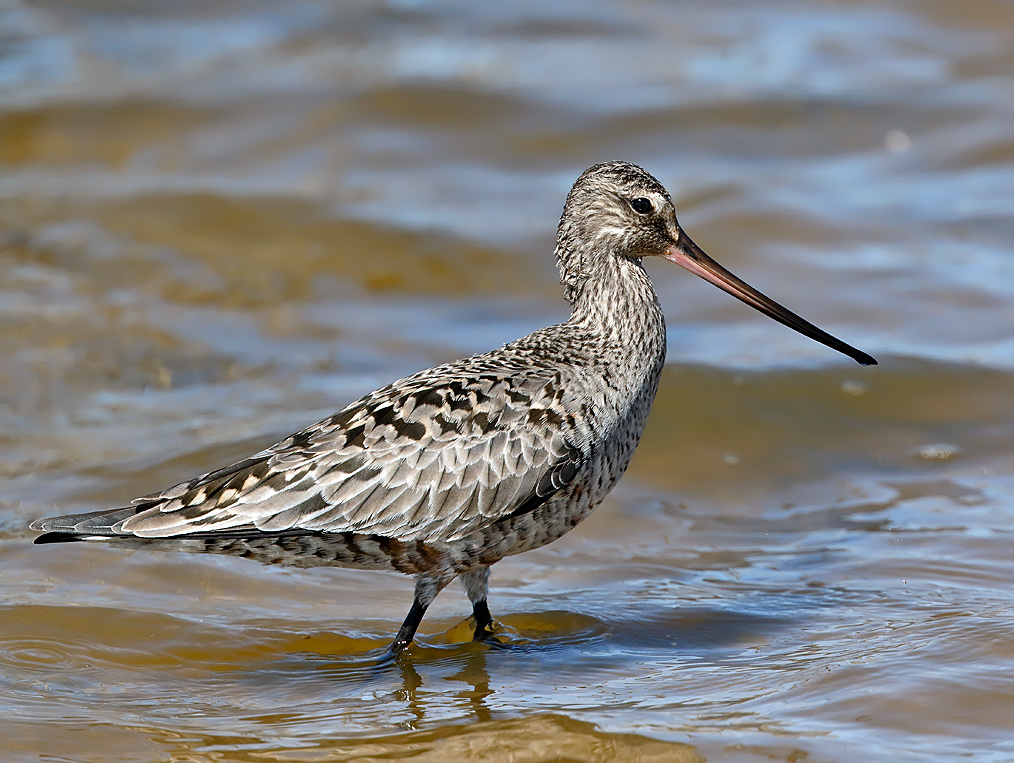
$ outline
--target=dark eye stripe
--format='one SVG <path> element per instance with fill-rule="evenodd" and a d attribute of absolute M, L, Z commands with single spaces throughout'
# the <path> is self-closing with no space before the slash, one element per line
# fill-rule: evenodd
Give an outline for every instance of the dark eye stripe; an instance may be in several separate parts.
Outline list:
<path fill-rule="evenodd" d="M 639 197 L 631 200 L 630 204 L 633 209 L 640 214 L 650 214 L 654 209 L 652 202 L 648 199 L 644 197 Z"/>

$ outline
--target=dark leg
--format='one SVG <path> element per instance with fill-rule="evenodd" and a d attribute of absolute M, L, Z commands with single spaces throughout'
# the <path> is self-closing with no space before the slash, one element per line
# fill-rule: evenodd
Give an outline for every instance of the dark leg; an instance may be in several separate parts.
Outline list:
<path fill-rule="evenodd" d="M 484 599 L 473 604 L 473 615 L 476 621 L 475 632 L 473 638 L 474 641 L 481 641 L 492 635 L 492 630 L 493 620 L 487 605 L 487 601 Z"/>
<path fill-rule="evenodd" d="M 473 640 L 480 641 L 487 639 L 492 633 L 493 620 L 487 604 L 489 572 L 489 566 L 482 566 L 471 570 L 461 575 L 461 580 L 469 599 L 473 606 L 473 613 L 476 623 Z"/>
<path fill-rule="evenodd" d="M 453 575 L 441 575 L 429 573 L 423 573 L 417 579 L 415 589 L 415 596 L 412 606 L 401 627 L 394 641 L 389 647 L 382 661 L 386 661 L 397 657 L 412 641 L 428 607 L 439 593 L 453 577 Z"/>
<path fill-rule="evenodd" d="M 417 598 L 415 599 L 410 610 L 401 627 L 394 641 L 389 647 L 385 656 L 387 658 L 394 658 L 404 650 L 412 641 L 425 613 L 427 606 L 422 605 Z"/>

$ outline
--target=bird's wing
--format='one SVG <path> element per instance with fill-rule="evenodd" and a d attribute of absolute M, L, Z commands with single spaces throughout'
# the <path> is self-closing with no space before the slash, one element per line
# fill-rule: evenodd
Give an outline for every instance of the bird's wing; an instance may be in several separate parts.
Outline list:
<path fill-rule="evenodd" d="M 541 377 L 469 376 L 419 375 L 378 390 L 335 415 L 243 461 L 135 501 L 139 511 L 113 528 L 115 532 L 151 538 L 178 536 L 314 531 L 376 534 L 399 539 L 456 540 L 508 514 L 531 510 L 576 477 L 583 455 L 566 434 L 573 423 L 558 376 L 547 372 Z"/>

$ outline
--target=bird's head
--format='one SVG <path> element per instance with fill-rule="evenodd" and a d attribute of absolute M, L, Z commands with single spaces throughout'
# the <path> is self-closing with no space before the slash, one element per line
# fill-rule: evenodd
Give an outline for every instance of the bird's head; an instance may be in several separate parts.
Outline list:
<path fill-rule="evenodd" d="M 567 299 L 573 302 L 581 288 L 598 274 L 610 272 L 609 258 L 618 258 L 639 263 L 643 257 L 659 256 L 683 267 L 779 322 L 866 365 L 877 365 L 874 358 L 828 334 L 750 286 L 710 258 L 680 227 L 670 195 L 658 180 L 640 167 L 626 162 L 616 161 L 596 165 L 583 172 L 568 194 L 558 232 L 556 254 Z"/>

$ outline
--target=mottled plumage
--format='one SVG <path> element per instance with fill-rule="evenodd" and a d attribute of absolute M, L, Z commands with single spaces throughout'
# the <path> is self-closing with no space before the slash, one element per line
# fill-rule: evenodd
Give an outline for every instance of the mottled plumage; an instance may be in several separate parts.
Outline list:
<path fill-rule="evenodd" d="M 422 371 L 369 394 L 334 415 L 245 460 L 133 501 L 132 507 L 38 520 L 31 527 L 45 532 L 36 543 L 99 539 L 164 548 L 229 554 L 296 566 L 335 565 L 395 570 L 417 576 L 415 603 L 389 652 L 396 654 L 409 644 L 426 608 L 443 587 L 460 575 L 477 616 L 476 639 L 487 634 L 491 620 L 486 602 L 489 566 L 505 556 L 536 548 L 562 536 L 596 507 L 625 471 L 643 430 L 657 388 L 665 356 L 665 327 L 662 312 L 641 259 L 656 254 L 681 264 L 784 323 L 867 364 L 875 362 L 760 295 L 706 257 L 678 227 L 670 197 L 661 184 L 642 169 L 619 161 L 591 167 L 578 179 L 567 198 L 558 233 L 556 256 L 571 314 L 568 321 L 535 332 L 491 352 Z"/>

